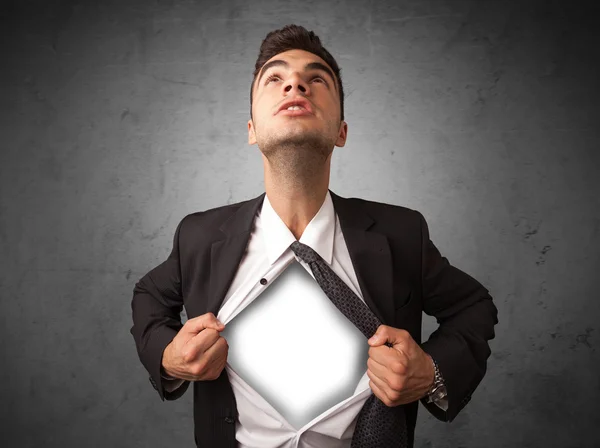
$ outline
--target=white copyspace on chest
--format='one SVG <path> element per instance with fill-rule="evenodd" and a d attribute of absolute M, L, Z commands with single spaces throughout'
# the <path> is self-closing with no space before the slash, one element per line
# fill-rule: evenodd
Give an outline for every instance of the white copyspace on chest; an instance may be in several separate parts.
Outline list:
<path fill-rule="evenodd" d="M 293 426 L 300 428 L 336 404 L 352 396 L 361 378 L 366 373 L 369 346 L 365 337 L 333 304 L 312 276 L 298 262 L 293 262 L 249 305 L 232 320 L 221 334 L 227 339 L 229 345 L 228 362 L 238 375 L 267 401 Z"/>

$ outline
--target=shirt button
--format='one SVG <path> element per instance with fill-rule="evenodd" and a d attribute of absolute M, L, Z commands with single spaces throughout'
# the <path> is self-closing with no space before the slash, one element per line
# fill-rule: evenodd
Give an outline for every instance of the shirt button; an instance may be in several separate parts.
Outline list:
<path fill-rule="evenodd" d="M 266 285 L 267 284 L 267 280 L 265 278 L 261 278 L 260 282 L 262 285 Z"/>
<path fill-rule="evenodd" d="M 225 417 L 225 419 L 224 419 L 226 423 L 230 423 L 230 424 L 234 422 L 234 420 L 230 417 Z"/>

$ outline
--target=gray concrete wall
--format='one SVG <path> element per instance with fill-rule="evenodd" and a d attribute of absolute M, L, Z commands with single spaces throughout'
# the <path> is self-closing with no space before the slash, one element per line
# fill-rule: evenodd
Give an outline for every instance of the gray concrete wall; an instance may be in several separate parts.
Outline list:
<path fill-rule="evenodd" d="M 269 31 L 294 22 L 316 32 L 341 65 L 346 95 L 347 146 L 334 150 L 330 188 L 337 193 L 416 208 L 428 219 L 433 240 L 449 261 L 481 281 L 495 297 L 500 319 L 487 374 L 468 405 L 451 425 L 437 421 L 420 407 L 416 447 L 600 447 L 598 429 L 599 370 L 600 164 L 598 120 L 599 83 L 598 21 L 591 9 L 578 1 L 432 1 L 312 2 L 241 1 L 213 2 L 128 0 L 108 2 L 15 2 L 3 10 L 0 130 L 0 279 L 1 293 L 0 444 L 9 447 L 193 447 L 192 393 L 175 402 L 161 402 L 138 359 L 132 337 L 130 304 L 134 282 L 168 256 L 176 224 L 188 213 L 248 199 L 264 191 L 259 148 L 246 144 L 251 75 L 260 43 Z M 426 315 L 425 337 L 436 327 Z"/>

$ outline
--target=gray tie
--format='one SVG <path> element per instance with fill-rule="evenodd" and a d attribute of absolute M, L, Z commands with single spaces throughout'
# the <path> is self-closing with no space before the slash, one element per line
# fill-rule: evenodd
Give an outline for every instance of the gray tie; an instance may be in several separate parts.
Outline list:
<path fill-rule="evenodd" d="M 365 305 L 314 250 L 305 244 L 296 241 L 289 246 L 297 256 L 309 265 L 317 282 L 332 302 L 368 339 L 374 334 L 381 323 L 371 310 Z M 372 394 L 367 400 L 360 412 L 351 443 L 351 448 L 406 448 L 408 443 L 405 414 L 402 406 L 390 407 L 386 406 L 379 398 Z"/>

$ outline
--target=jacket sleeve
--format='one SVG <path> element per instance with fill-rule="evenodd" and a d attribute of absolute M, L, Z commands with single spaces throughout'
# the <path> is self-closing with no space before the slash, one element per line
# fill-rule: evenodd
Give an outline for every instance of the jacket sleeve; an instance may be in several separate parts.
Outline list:
<path fill-rule="evenodd" d="M 422 299 L 424 312 L 435 317 L 439 325 L 427 341 L 421 344 L 421 348 L 435 359 L 446 384 L 448 409 L 445 411 L 435 404 L 426 403 L 426 397 L 422 398 L 421 402 L 433 416 L 442 421 L 451 422 L 459 412 L 470 400 L 474 391 L 485 375 L 487 362 L 491 352 L 488 341 L 495 337 L 494 327 L 498 322 L 498 311 L 488 290 L 472 277 L 450 264 L 446 258 L 442 256 L 430 238 L 428 226 L 422 214 L 418 212 L 420 218 L 422 263 L 421 267 Z"/>
<path fill-rule="evenodd" d="M 134 286 L 132 302 L 131 301 L 133 325 L 130 330 L 135 342 L 139 358 L 150 375 L 149 381 L 157 392 L 162 400 L 175 400 L 182 396 L 189 386 L 190 381 L 185 381 L 176 389 L 169 392 L 165 386 L 169 381 L 162 378 L 161 374 L 162 358 L 164 350 L 183 326 L 180 316 L 183 306 L 179 250 L 180 233 L 185 217 L 178 225 L 176 229 L 171 252 L 166 260 L 143 276 Z"/>

